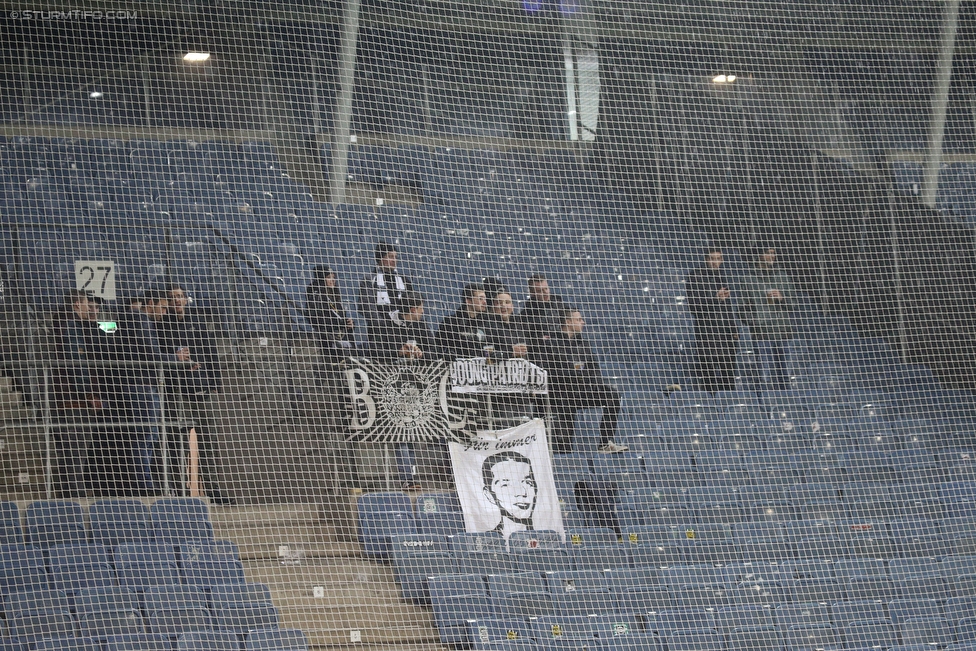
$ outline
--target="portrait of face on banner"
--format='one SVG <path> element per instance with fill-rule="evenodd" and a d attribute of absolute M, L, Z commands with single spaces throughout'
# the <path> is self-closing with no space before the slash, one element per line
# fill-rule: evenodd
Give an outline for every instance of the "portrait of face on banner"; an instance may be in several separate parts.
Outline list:
<path fill-rule="evenodd" d="M 558 498 L 556 491 L 544 424 L 538 419 L 514 428 L 483 434 L 467 443 L 450 442 L 450 451 L 459 498 L 464 515 L 467 532 L 497 531 L 507 539 L 516 531 L 535 530 L 551 530 L 564 534 Z"/>

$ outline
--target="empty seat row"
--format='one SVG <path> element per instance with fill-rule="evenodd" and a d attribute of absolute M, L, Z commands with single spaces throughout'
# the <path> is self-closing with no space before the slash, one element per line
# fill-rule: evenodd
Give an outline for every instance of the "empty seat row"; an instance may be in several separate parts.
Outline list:
<path fill-rule="evenodd" d="M 196 540 L 214 540 L 214 533 L 206 503 L 196 498 L 171 498 L 158 500 L 150 507 L 137 500 L 102 500 L 94 502 L 86 513 L 81 504 L 71 501 L 40 501 L 31 503 L 26 510 L 22 525 L 20 511 L 15 502 L 0 502 L 0 544 L 24 543 L 45 548 L 50 546 L 89 542 L 111 546 L 126 543 L 148 543 L 175 544 Z"/>
<path fill-rule="evenodd" d="M 308 642 L 303 632 L 296 629 L 253 629 L 242 634 L 231 631 L 197 631 L 182 633 L 176 636 L 159 634 L 135 633 L 112 635 L 99 638 L 64 636 L 53 636 L 31 641 L 17 639 L 0 639 L 0 650 L 5 651 L 300 651 L 308 651 Z"/>

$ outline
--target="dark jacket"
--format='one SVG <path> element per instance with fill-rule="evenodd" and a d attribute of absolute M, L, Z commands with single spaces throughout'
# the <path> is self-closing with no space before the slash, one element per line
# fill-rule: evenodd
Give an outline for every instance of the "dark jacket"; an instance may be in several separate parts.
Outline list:
<path fill-rule="evenodd" d="M 388 358 L 398 358 L 400 350 L 405 343 L 409 341 L 415 342 L 422 352 L 424 360 L 431 360 L 439 357 L 434 337 L 428 326 L 424 321 L 416 322 L 405 320 L 401 320 L 396 324 L 385 330 L 379 341 L 374 343 L 372 350 L 372 354 L 377 357 Z"/>
<path fill-rule="evenodd" d="M 728 278 L 721 269 L 711 269 L 706 265 L 693 271 L 689 274 L 686 282 L 687 302 L 695 321 L 696 336 L 714 339 L 731 339 L 736 333 L 737 329 L 731 297 L 722 301 L 715 296 L 722 287 L 731 290 L 732 286 Z"/>
<path fill-rule="evenodd" d="M 485 347 L 489 345 L 489 324 L 484 313 L 473 319 L 468 318 L 463 304 L 455 313 L 445 318 L 438 328 L 436 335 L 436 346 L 443 356 L 447 358 L 460 358 L 481 357 L 485 356 Z"/>
<path fill-rule="evenodd" d="M 320 348 L 324 354 L 327 349 L 338 349 L 351 348 L 351 333 L 347 322 L 348 316 L 341 301 L 341 296 L 338 288 L 331 288 L 320 282 L 313 282 L 306 288 L 306 297 L 305 316 L 311 326 L 318 335 Z"/>
<path fill-rule="evenodd" d="M 186 313 L 182 318 L 172 313 L 166 315 L 157 326 L 161 348 L 168 353 L 174 353 L 180 348 L 188 348 L 193 365 L 200 367 L 195 370 L 187 369 L 167 369 L 167 377 L 173 378 L 180 391 L 186 394 L 195 394 L 217 390 L 220 386 L 221 372 L 216 343 L 213 335 L 208 329 L 205 322 L 196 314 Z"/>
<path fill-rule="evenodd" d="M 527 339 L 522 327 L 514 316 L 506 323 L 496 315 L 488 315 L 488 335 L 489 343 L 493 348 L 497 357 L 502 358 L 512 357 L 512 347 L 518 343 L 528 344 Z"/>
<path fill-rule="evenodd" d="M 66 364 L 52 367 L 50 385 L 50 397 L 53 407 L 61 409 L 88 409 L 91 405 L 91 400 L 97 398 L 99 392 L 98 379 L 98 371 L 75 363 L 92 362 L 99 361 L 104 355 L 99 335 L 106 335 L 99 328 L 97 323 L 78 319 L 70 312 L 57 316 L 53 325 L 53 333 L 52 352 L 57 362 L 66 362 Z"/>
<path fill-rule="evenodd" d="M 524 334 L 527 343 L 530 347 L 539 345 L 560 329 L 559 313 L 567 307 L 566 303 L 557 295 L 551 295 L 549 302 L 543 302 L 532 299 L 526 301 L 521 311 L 515 319 Z"/>
<path fill-rule="evenodd" d="M 403 291 L 413 290 L 413 286 L 409 278 L 398 272 L 384 273 L 377 269 L 362 280 L 359 287 L 358 302 L 358 310 L 366 325 L 367 337 L 371 345 L 384 336 L 384 331 L 390 328 L 399 312 Z"/>
<path fill-rule="evenodd" d="M 159 368 L 156 363 L 176 361 L 176 348 L 163 348 L 159 336 L 161 324 L 143 313 L 128 313 L 119 321 L 119 328 L 115 335 L 119 335 L 113 358 L 126 363 L 141 362 L 118 369 L 118 376 L 123 379 L 123 384 L 131 386 L 157 386 L 159 376 Z M 171 367 L 163 369 L 165 374 L 173 373 L 175 369 Z"/>
<path fill-rule="evenodd" d="M 602 376 L 599 364 L 587 340 L 581 334 L 571 338 L 560 332 L 554 334 L 538 349 L 529 357 L 531 361 L 548 371 L 550 387 L 557 399 L 576 393 L 585 393 L 594 386 L 606 384 Z"/>

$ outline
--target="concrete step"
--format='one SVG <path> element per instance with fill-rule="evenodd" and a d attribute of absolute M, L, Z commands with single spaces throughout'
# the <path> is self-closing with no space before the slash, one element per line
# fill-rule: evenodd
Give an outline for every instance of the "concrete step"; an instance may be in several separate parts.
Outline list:
<path fill-rule="evenodd" d="M 437 643 L 438 636 L 430 610 L 401 600 L 390 567 L 360 558 L 305 558 L 300 565 L 283 565 L 277 560 L 244 562 L 248 580 L 268 584 L 274 602 L 280 613 L 283 626 L 302 628 L 314 645 L 339 645 L 352 644 L 352 631 L 358 631 L 363 643 Z"/>
<path fill-rule="evenodd" d="M 343 557 L 359 555 L 359 548 L 347 533 L 353 523 L 348 514 L 336 528 L 338 506 L 321 504 L 280 504 L 276 505 L 255 505 L 244 507 L 210 507 L 217 537 L 237 541 L 243 559 L 278 559 L 280 546 L 286 545 L 294 549 L 301 549 L 307 557 Z"/>

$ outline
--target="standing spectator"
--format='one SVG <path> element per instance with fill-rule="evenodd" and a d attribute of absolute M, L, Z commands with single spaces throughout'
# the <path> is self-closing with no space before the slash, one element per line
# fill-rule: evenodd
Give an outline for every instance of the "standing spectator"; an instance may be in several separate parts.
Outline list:
<path fill-rule="evenodd" d="M 228 504 L 232 501 L 221 493 L 218 483 L 218 469 L 212 413 L 211 396 L 220 390 L 221 370 L 215 338 L 200 315 L 187 309 L 190 299 L 185 289 L 177 283 L 167 288 L 168 312 L 157 322 L 161 349 L 191 363 L 187 368 L 167 369 L 168 389 L 166 404 L 167 421 L 174 420 L 171 416 L 182 414 L 183 418 L 192 421 L 198 444 L 200 484 L 213 504 Z M 186 458 L 181 439 L 174 435 L 172 449 L 180 450 L 180 456 Z M 172 469 L 177 470 L 180 466 L 178 458 Z"/>
<path fill-rule="evenodd" d="M 437 352 L 434 337 L 424 319 L 424 304 L 422 296 L 419 292 L 409 290 L 403 293 L 399 322 L 387 330 L 383 338 L 379 340 L 374 348 L 378 356 L 387 357 L 397 357 L 407 359 L 437 359 Z"/>
<path fill-rule="evenodd" d="M 336 273 L 327 265 L 321 264 L 314 268 L 312 281 L 306 289 L 306 298 L 305 317 L 318 335 L 320 354 L 328 361 L 337 361 L 352 349 L 352 334 L 354 327 L 354 322 L 346 313 L 342 303 Z"/>
<path fill-rule="evenodd" d="M 547 340 L 560 329 L 558 314 L 567 307 L 564 301 L 557 295 L 552 294 L 546 277 L 539 272 L 529 277 L 528 281 L 529 297 L 518 316 L 517 322 L 522 329 L 527 340 L 527 345 L 531 348 L 538 346 Z"/>
<path fill-rule="evenodd" d="M 101 299 L 80 290 L 70 290 L 66 297 L 66 308 L 62 314 L 55 314 L 53 351 L 55 362 L 50 372 L 50 399 L 56 421 L 69 426 L 56 429 L 55 443 L 57 456 L 55 486 L 61 497 L 66 499 L 85 497 L 85 475 L 90 435 L 87 423 L 96 422 L 102 415 L 102 403 L 97 383 L 98 371 L 78 364 L 101 360 L 101 336 L 107 335 L 99 329 L 97 321 Z"/>
<path fill-rule="evenodd" d="M 137 423 L 132 441 L 136 465 L 136 479 L 139 491 L 145 494 L 152 494 L 159 488 L 156 484 L 158 479 L 156 448 L 159 440 L 160 403 L 158 390 L 159 382 L 159 362 L 170 361 L 190 361 L 190 351 L 186 348 L 164 352 L 160 345 L 159 332 L 164 318 L 168 311 L 169 299 L 166 291 L 162 289 L 150 289 L 144 293 L 142 311 L 123 326 L 122 331 L 124 337 L 121 359 L 131 365 L 121 370 L 126 380 L 125 392 L 131 420 Z"/>
<path fill-rule="evenodd" d="M 489 296 L 490 311 L 489 320 L 489 337 L 492 346 L 501 356 L 525 358 L 528 354 L 527 338 L 518 320 L 513 317 L 514 313 L 513 298 L 506 288 L 500 287 L 498 292 Z"/>
<path fill-rule="evenodd" d="M 464 358 L 490 356 L 492 352 L 488 335 L 489 324 L 486 317 L 487 305 L 484 287 L 479 283 L 470 283 L 464 287 L 461 306 L 454 313 L 443 320 L 438 329 L 436 337 L 436 346 L 446 358 Z"/>
<path fill-rule="evenodd" d="M 785 342 L 792 339 L 791 311 L 794 294 L 791 277 L 785 272 L 776 267 L 776 248 L 767 246 L 758 256 L 756 267 L 750 275 L 745 278 L 740 305 L 740 318 L 749 328 L 761 361 L 765 388 L 783 390 L 790 388 L 786 356 Z"/>
<path fill-rule="evenodd" d="M 738 333 L 731 298 L 731 284 L 721 268 L 724 258 L 722 250 L 716 246 L 708 250 L 704 265 L 689 274 L 686 285 L 688 305 L 693 315 L 697 357 L 702 390 L 711 392 L 735 389 L 735 368 Z"/>
<path fill-rule="evenodd" d="M 366 322 L 367 337 L 371 346 L 382 339 L 385 331 L 391 327 L 399 317 L 400 301 L 404 292 L 413 289 L 412 282 L 397 271 L 397 250 L 393 245 L 383 242 L 376 245 L 375 255 L 376 267 L 374 272 L 366 277 L 360 284 L 358 306 L 359 312 Z"/>
<path fill-rule="evenodd" d="M 581 409 L 592 408 L 603 408 L 600 429 L 599 451 L 603 453 L 617 453 L 629 450 L 627 446 L 614 442 L 621 403 L 620 393 L 606 382 L 602 376 L 596 358 L 583 334 L 585 322 L 579 310 L 565 307 L 560 314 L 561 330 L 546 341 L 538 353 L 533 353 L 539 365 L 548 371 L 553 415 L 552 450 L 557 453 L 572 453 L 576 412 Z"/>
<path fill-rule="evenodd" d="M 419 292 L 408 290 L 403 293 L 399 323 L 388 329 L 374 347 L 375 354 L 383 357 L 408 360 L 427 360 L 438 359 L 434 338 L 429 328 L 423 319 L 424 313 L 423 298 Z M 396 458 L 398 477 L 403 490 L 419 490 L 422 485 L 418 482 L 414 445 L 408 442 L 399 442 L 396 448 Z"/>

